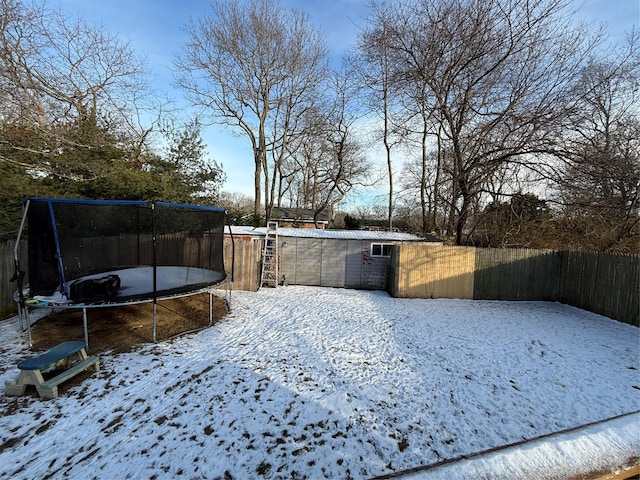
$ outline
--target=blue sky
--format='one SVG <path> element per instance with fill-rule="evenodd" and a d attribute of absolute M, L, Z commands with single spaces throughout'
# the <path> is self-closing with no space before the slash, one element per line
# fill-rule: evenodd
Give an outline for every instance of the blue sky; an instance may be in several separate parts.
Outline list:
<path fill-rule="evenodd" d="M 190 19 L 197 19 L 210 13 L 210 0 L 58 0 L 49 2 L 49 7 L 58 8 L 70 15 L 78 15 L 90 23 L 99 24 L 108 31 L 130 42 L 131 47 L 140 55 L 146 56 L 157 89 L 177 100 L 181 100 L 181 93 L 172 86 L 172 63 L 175 56 L 181 49 L 186 37 L 182 29 Z M 363 25 L 370 4 L 370 0 L 280 0 L 283 7 L 295 7 L 308 13 L 311 21 L 324 32 L 331 53 L 336 59 L 355 42 L 359 26 Z M 210 127 L 202 135 L 207 145 L 209 157 L 223 164 L 227 179 L 224 190 L 253 196 L 253 164 L 252 155 L 248 141 L 234 135 L 231 131 L 217 127 Z M 640 0 L 574 0 L 577 9 L 576 18 L 595 24 L 603 24 L 612 41 L 621 41 L 631 29 L 640 25 Z"/>

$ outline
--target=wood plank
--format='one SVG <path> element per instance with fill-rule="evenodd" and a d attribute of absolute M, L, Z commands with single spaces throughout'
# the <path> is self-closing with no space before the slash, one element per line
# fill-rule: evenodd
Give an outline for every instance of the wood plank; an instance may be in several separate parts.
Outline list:
<path fill-rule="evenodd" d="M 637 479 L 640 475 L 640 465 L 636 465 L 629 468 L 622 469 L 616 473 L 608 473 L 599 475 L 595 477 L 582 477 L 585 478 L 590 478 L 593 480 L 630 480 Z"/>

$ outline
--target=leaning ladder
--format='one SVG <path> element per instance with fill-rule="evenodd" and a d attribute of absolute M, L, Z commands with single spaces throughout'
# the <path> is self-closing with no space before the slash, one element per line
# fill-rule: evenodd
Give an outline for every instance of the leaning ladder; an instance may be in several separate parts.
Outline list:
<path fill-rule="evenodd" d="M 262 270 L 260 287 L 264 286 L 277 288 L 278 284 L 279 272 L 278 239 L 278 222 L 268 222 L 263 250 L 262 261 Z"/>

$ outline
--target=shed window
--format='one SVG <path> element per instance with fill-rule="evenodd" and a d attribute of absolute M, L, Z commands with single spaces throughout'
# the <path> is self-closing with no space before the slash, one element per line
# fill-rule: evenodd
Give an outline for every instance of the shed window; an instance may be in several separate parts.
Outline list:
<path fill-rule="evenodd" d="M 371 243 L 371 256 L 391 256 L 391 249 L 393 246 L 393 244 L 381 243 Z"/>

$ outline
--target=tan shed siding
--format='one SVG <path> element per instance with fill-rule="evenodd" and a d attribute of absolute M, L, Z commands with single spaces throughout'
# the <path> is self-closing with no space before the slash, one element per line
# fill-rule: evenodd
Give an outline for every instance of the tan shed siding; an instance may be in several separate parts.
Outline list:
<path fill-rule="evenodd" d="M 397 271 L 397 296 L 412 298 L 452 298 L 473 299 L 475 257 L 475 249 L 471 247 L 452 247 L 414 243 L 406 243 L 401 246 Z"/>

